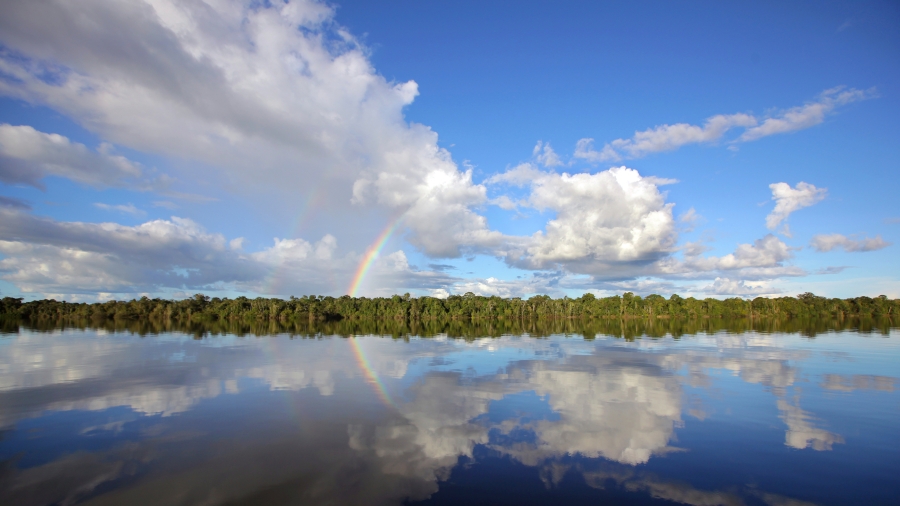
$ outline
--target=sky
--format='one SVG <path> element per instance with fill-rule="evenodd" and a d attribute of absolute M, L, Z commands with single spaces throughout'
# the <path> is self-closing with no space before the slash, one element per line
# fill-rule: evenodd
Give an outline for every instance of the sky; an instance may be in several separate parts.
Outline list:
<path fill-rule="evenodd" d="M 900 6 L 894 2 L 547 2 L 235 0 L 43 0 L 0 5 L 0 296 L 87 301 L 141 297 L 353 295 L 357 296 L 478 294 L 511 297 L 636 293 L 720 298 L 795 295 L 806 291 L 830 297 L 900 296 L 900 207 L 896 198 L 900 183 Z"/>

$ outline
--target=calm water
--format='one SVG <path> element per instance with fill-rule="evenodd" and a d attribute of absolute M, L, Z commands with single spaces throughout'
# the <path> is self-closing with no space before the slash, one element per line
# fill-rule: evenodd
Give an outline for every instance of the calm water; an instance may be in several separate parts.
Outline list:
<path fill-rule="evenodd" d="M 73 504 L 183 505 L 245 504 L 671 504 L 713 505 L 900 504 L 900 330 L 884 324 L 873 330 L 844 329 L 792 333 L 729 329 L 656 337 L 632 333 L 625 338 L 589 331 L 539 336 L 524 335 L 458 339 L 440 333 L 427 337 L 246 335 L 167 332 L 145 335 L 100 329 L 20 330 L 0 335 L 0 505 Z"/>

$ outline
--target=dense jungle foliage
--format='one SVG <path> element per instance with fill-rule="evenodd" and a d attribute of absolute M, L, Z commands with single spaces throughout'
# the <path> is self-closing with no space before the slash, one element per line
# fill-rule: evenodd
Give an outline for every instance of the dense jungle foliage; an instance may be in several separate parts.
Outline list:
<path fill-rule="evenodd" d="M 641 297 L 629 292 L 621 296 L 598 298 L 589 293 L 577 298 L 566 297 L 554 299 L 542 294 L 526 299 L 477 296 L 471 293 L 441 299 L 432 297 L 412 297 L 408 294 L 384 298 L 314 296 L 292 297 L 288 300 L 271 298 L 211 298 L 202 294 L 183 300 L 152 299 L 145 297 L 129 301 L 111 301 L 100 303 L 72 303 L 50 299 L 25 302 L 19 298 L 6 297 L 0 300 L 0 314 L 32 321 L 51 320 L 108 320 L 123 321 L 146 320 L 211 322 L 277 322 L 387 320 L 410 322 L 453 320 L 497 320 L 622 319 L 644 318 L 655 319 L 766 318 L 794 318 L 895 317 L 900 311 L 900 299 L 860 297 L 849 299 L 826 298 L 807 293 L 792 297 L 744 299 L 698 299 L 673 295 L 668 299 L 656 294 Z"/>

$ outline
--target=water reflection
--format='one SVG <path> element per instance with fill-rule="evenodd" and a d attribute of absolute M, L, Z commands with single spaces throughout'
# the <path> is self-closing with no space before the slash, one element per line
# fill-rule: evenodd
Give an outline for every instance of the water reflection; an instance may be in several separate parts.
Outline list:
<path fill-rule="evenodd" d="M 899 498 L 891 483 L 900 466 L 893 437 L 899 427 L 895 340 L 825 326 L 816 341 L 798 334 L 705 328 L 680 340 L 591 328 L 586 340 L 576 332 L 518 337 L 459 339 L 479 332 L 456 322 L 459 332 L 418 339 L 407 332 L 385 332 L 405 339 L 325 337 L 326 326 L 287 335 L 232 335 L 217 327 L 143 336 L 101 329 L 21 329 L 0 339 L 0 504 L 400 504 L 406 501 L 511 503 L 544 501 L 644 503 L 660 500 L 688 504 L 840 504 L 851 498 L 872 504 Z M 894 331 L 875 322 L 873 335 L 891 337 Z M 854 487 L 863 477 L 869 485 L 864 490 Z M 806 474 L 816 471 L 815 486 Z"/>
<path fill-rule="evenodd" d="M 849 317 L 840 319 L 800 318 L 787 319 L 755 318 L 671 319 L 667 318 L 647 319 L 619 319 L 469 320 L 431 320 L 417 321 L 401 320 L 279 321 L 275 320 L 255 321 L 184 321 L 165 319 L 116 320 L 112 319 L 90 320 L 22 321 L 0 318 L 0 334 L 17 332 L 21 327 L 34 331 L 52 331 L 62 329 L 97 329 L 112 333 L 125 331 L 141 335 L 180 332 L 199 338 L 212 335 L 256 336 L 286 334 L 308 337 L 322 335 L 378 335 L 398 337 L 446 335 L 450 337 L 475 339 L 526 334 L 533 337 L 544 337 L 561 334 L 576 334 L 590 340 L 597 336 L 613 336 L 631 340 L 637 337 L 678 337 L 703 333 L 727 332 L 733 334 L 749 332 L 764 333 L 797 333 L 811 338 L 823 333 L 848 330 L 864 333 L 876 333 L 887 336 L 893 328 L 900 326 L 900 322 L 887 318 L 877 317 L 855 318 Z"/>

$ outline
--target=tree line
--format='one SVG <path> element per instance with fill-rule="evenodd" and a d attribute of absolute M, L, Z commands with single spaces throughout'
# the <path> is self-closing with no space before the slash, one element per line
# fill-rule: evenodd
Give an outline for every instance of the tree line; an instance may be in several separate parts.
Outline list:
<path fill-rule="evenodd" d="M 219 298 L 196 294 L 191 298 L 176 300 L 143 297 L 127 301 L 112 301 L 93 303 L 76 303 L 47 299 L 24 302 L 22 298 L 5 297 L 0 302 L 0 315 L 22 318 L 30 321 L 71 319 L 94 320 L 129 320 L 226 321 L 289 322 L 298 321 L 389 320 L 418 322 L 433 320 L 466 320 L 625 319 L 641 318 L 658 319 L 734 318 L 887 317 L 892 318 L 900 312 L 900 299 L 890 299 L 883 295 L 873 298 L 864 296 L 846 299 L 828 298 L 806 293 L 793 297 L 742 299 L 737 297 L 725 299 L 683 297 L 676 295 L 667 298 L 654 294 L 643 297 L 630 292 L 609 297 L 597 297 L 589 293 L 577 298 L 564 297 L 555 299 L 545 295 L 537 295 L 526 299 L 478 296 L 471 293 L 443 298 L 413 297 L 409 294 L 370 298 L 345 296 L 337 297 L 311 295 L 286 299 L 256 297 Z"/>

